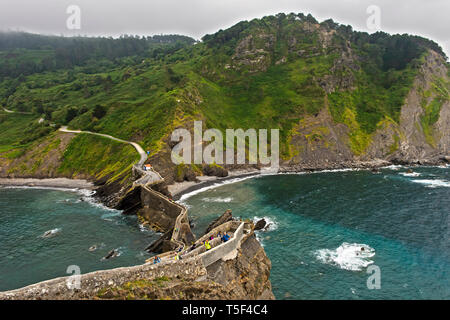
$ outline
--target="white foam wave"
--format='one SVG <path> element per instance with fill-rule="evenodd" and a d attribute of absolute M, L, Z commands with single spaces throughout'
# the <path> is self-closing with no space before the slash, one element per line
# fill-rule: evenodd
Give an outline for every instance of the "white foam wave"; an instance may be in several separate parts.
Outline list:
<path fill-rule="evenodd" d="M 52 237 L 61 231 L 61 229 L 59 228 L 54 228 L 56 229 L 52 229 L 45 232 L 39 237 L 44 238 L 48 238 Z"/>
<path fill-rule="evenodd" d="M 367 170 L 369 169 L 353 168 L 344 168 L 340 169 L 328 169 L 322 170 L 311 172 L 312 173 L 325 173 L 342 172 L 351 172 L 356 171 Z"/>
<path fill-rule="evenodd" d="M 202 201 L 209 202 L 228 203 L 230 202 L 234 199 L 232 197 L 220 198 L 222 197 L 217 197 L 215 198 L 203 198 Z"/>
<path fill-rule="evenodd" d="M 99 201 L 95 198 L 93 196 L 95 193 L 95 191 L 89 190 L 83 190 L 85 191 L 81 192 L 83 196 L 82 195 L 82 200 L 88 203 L 92 206 L 105 210 L 112 212 L 113 212 L 113 215 L 119 215 L 120 213 L 121 212 L 115 209 L 111 208 L 110 208 L 106 206 Z"/>
<path fill-rule="evenodd" d="M 178 202 L 184 204 L 185 201 L 189 198 L 197 194 L 216 188 L 220 186 L 226 185 L 243 181 L 248 179 L 257 177 L 259 175 L 254 175 L 250 176 L 238 178 L 235 178 L 223 181 L 218 182 L 208 186 L 193 191 L 185 194 L 181 196 Z"/>
<path fill-rule="evenodd" d="M 418 179 L 414 180 L 410 180 L 415 183 L 419 183 L 425 185 L 430 188 L 443 187 L 450 187 L 450 183 L 449 181 L 436 179 L 437 180 L 425 179 Z"/>
<path fill-rule="evenodd" d="M 256 238 L 262 247 L 265 247 L 265 240 L 269 240 L 271 236 L 265 235 L 265 231 L 272 231 L 277 229 L 278 227 L 278 222 L 273 218 L 265 216 L 263 217 L 254 216 L 252 219 L 253 223 L 255 223 L 262 219 L 266 220 L 266 225 L 264 229 L 255 232 Z"/>
<path fill-rule="evenodd" d="M 255 233 L 256 237 L 257 240 L 263 248 L 265 247 L 265 243 L 263 242 L 263 238 L 260 233 L 257 232 Z"/>
<path fill-rule="evenodd" d="M 150 233 L 155 234 L 155 232 L 155 231 L 150 228 L 149 227 L 145 225 L 140 223 L 139 225 L 138 223 L 139 230 L 142 232 L 146 233 Z M 158 235 L 161 233 L 156 233 Z"/>
<path fill-rule="evenodd" d="M 102 215 L 101 216 L 102 219 L 109 221 L 111 221 L 111 219 L 109 219 L 117 216 L 120 216 L 121 214 L 121 212 L 117 210 L 112 211 L 111 209 L 110 212 L 106 213 Z"/>
<path fill-rule="evenodd" d="M 384 169 L 389 169 L 397 171 L 398 170 L 402 168 L 404 168 L 404 166 L 400 165 L 391 165 L 382 167 Z"/>
<path fill-rule="evenodd" d="M 2 188 L 7 189 L 36 189 L 51 190 L 62 191 L 75 192 L 79 193 L 84 194 L 87 192 L 92 192 L 94 191 L 85 189 L 71 188 L 58 187 L 40 186 L 2 186 Z"/>
<path fill-rule="evenodd" d="M 375 262 L 369 259 L 375 255 L 375 250 L 369 246 L 365 244 L 361 244 L 355 243 L 352 244 L 344 242 L 338 248 L 334 250 L 326 249 L 321 249 L 314 252 L 317 259 L 323 263 L 337 266 L 342 269 L 346 270 L 355 271 L 360 271 L 365 268 L 369 265 Z"/>
<path fill-rule="evenodd" d="M 265 174 L 268 175 L 296 175 L 315 174 L 326 173 L 345 172 L 349 172 L 365 170 L 369 170 L 370 169 L 358 168 L 342 168 L 338 169 L 327 169 L 314 171 L 310 171 L 290 172 L 282 172 L 271 174 Z"/>
<path fill-rule="evenodd" d="M 109 208 L 100 202 L 92 196 L 97 192 L 93 190 L 74 188 L 62 188 L 58 187 L 36 186 L 4 186 L 3 189 L 34 189 L 53 190 L 58 191 L 73 192 L 77 193 L 81 195 L 81 201 L 86 202 L 95 207 L 102 208 L 100 209 L 111 211 L 118 211 L 115 209 Z M 73 202 L 76 203 L 80 202 L 80 199 Z M 57 202 L 64 202 L 64 200 L 60 201 Z"/>
<path fill-rule="evenodd" d="M 398 174 L 408 177 L 416 177 L 421 175 L 420 173 L 416 172 L 402 172 Z"/>
<path fill-rule="evenodd" d="M 220 181 L 211 185 L 193 191 L 185 194 L 181 196 L 178 202 L 184 205 L 186 200 L 191 197 L 198 194 L 221 186 L 235 183 L 250 179 L 260 178 L 265 176 L 280 175 L 287 175 L 291 174 L 295 175 L 299 175 L 315 173 L 339 172 L 358 171 L 362 169 L 357 168 L 344 168 L 342 169 L 335 169 L 325 170 L 310 172 L 271 172 L 272 171 L 266 172 L 262 172 L 258 174 L 230 179 L 224 181 Z"/>

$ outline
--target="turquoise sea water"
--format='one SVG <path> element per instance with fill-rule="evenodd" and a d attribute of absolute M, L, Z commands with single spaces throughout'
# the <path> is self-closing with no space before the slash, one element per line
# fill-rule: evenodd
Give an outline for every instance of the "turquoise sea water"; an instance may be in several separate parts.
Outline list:
<path fill-rule="evenodd" d="M 18 288 L 37 282 L 61 276 L 72 275 L 66 272 L 69 265 L 78 265 L 82 273 L 98 270 L 143 263 L 150 256 L 142 250 L 159 236 L 153 232 L 140 227 L 136 217 L 123 216 L 119 211 L 111 210 L 97 204 L 85 194 L 75 191 L 68 191 L 26 188 L 0 188 L 0 291 Z M 120 255 L 108 260 L 101 260 L 111 249 L 118 249 Z M 53 229 L 53 236 L 46 238 L 41 237 L 45 232 Z M 90 246 L 97 246 L 96 251 L 89 251 Z"/>
<path fill-rule="evenodd" d="M 265 176 L 228 184 L 184 197 L 182 201 L 190 207 L 190 217 L 194 218 L 195 225 L 194 232 L 202 233 L 211 219 L 231 208 L 235 216 L 256 220 L 265 217 L 271 224 L 266 232 L 257 232 L 272 263 L 271 280 L 276 299 L 450 299 L 450 170 L 446 168 L 413 168 L 415 174 L 408 175 L 405 168 L 383 169 L 378 175 L 367 171 L 328 172 L 319 173 Z M 369 276 L 367 268 L 372 265 L 378 266 L 380 271 L 380 289 L 368 289 L 367 282 Z M 366 248 L 361 254 L 361 247 Z"/>
<path fill-rule="evenodd" d="M 353 171 L 264 176 L 231 183 L 186 195 L 181 200 L 190 207 L 189 214 L 195 224 L 194 233 L 200 235 L 211 221 L 227 209 L 232 209 L 234 216 L 256 220 L 264 217 L 271 223 L 267 231 L 256 233 L 272 263 L 271 280 L 276 299 L 450 299 L 450 168 L 413 168 L 415 175 L 405 175 L 407 168 L 383 169 L 380 174 L 373 174 L 369 171 Z M 83 273 L 97 270 L 142 263 L 149 255 L 142 250 L 159 236 L 153 232 L 140 228 L 136 217 L 124 217 L 117 211 L 107 209 L 92 202 L 91 198 L 74 191 L 0 188 L 0 291 L 9 290 L 47 279 L 66 275 L 68 265 L 78 265 Z M 381 289 L 367 289 L 367 268 L 372 265 L 379 266 Z M 110 260 L 101 260 L 111 249 L 118 249 L 121 255 Z M 51 238 L 41 238 L 47 230 L 56 230 Z M 99 248 L 92 252 L 88 250 L 93 244 Z"/>

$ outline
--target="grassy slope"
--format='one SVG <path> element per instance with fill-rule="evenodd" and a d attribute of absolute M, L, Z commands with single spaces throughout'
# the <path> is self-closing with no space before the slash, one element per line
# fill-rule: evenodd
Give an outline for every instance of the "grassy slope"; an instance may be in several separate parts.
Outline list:
<path fill-rule="evenodd" d="M 3 112 L 1 109 L 0 114 L 0 153 L 9 151 L 15 149 L 21 149 L 28 144 L 21 143 L 24 137 L 24 129 L 28 127 L 32 122 L 32 121 L 36 119 L 36 115 L 32 115 L 14 114 Z"/>
<path fill-rule="evenodd" d="M 119 179 L 125 179 L 131 175 L 131 168 L 134 163 L 138 161 L 139 157 L 136 151 L 132 146 L 102 137 L 82 133 L 76 136 L 71 142 L 63 154 L 63 161 L 59 169 L 62 174 L 76 177 L 80 174 L 87 174 L 98 179 L 107 177 L 110 183 Z"/>
<path fill-rule="evenodd" d="M 80 67 L 54 72 L 37 73 L 29 76 L 18 86 L 16 92 L 7 99 L 8 108 L 22 108 L 39 114 L 39 110 L 46 112 L 50 122 L 69 125 L 69 127 L 106 133 L 120 138 L 139 142 L 145 148 L 155 152 L 159 149 L 162 138 L 185 118 L 205 118 L 207 126 L 221 129 L 232 128 L 281 128 L 282 156 L 289 157 L 289 137 L 293 128 L 305 115 L 316 114 L 325 104 L 326 97 L 334 120 L 346 124 L 350 129 L 350 146 L 355 154 L 362 154 L 370 142 L 370 137 L 381 121 L 387 120 L 397 122 L 401 106 L 417 71 L 412 62 L 402 69 L 381 70 L 377 60 L 372 59 L 368 53 L 372 45 L 353 45 L 354 52 L 363 59 L 360 70 L 354 74 L 354 90 L 340 90 L 327 95 L 317 82 L 329 73 L 334 63 L 342 52 L 343 36 L 334 36 L 329 51 L 320 50 L 319 35 L 315 32 L 305 31 L 303 21 L 269 18 L 248 23 L 241 33 L 216 46 L 202 43 L 183 49 L 165 57 L 118 65 L 94 72 Z M 114 171 L 114 175 L 126 169 L 131 162 L 131 152 L 114 150 L 112 146 L 89 142 L 94 151 L 88 153 L 86 140 L 96 138 L 78 137 L 72 142 L 68 150 L 69 163 L 65 160 L 61 169 L 65 172 L 78 172 L 85 171 L 93 175 L 107 175 Z M 256 38 L 254 47 L 264 49 L 269 62 L 264 72 L 252 70 L 251 66 L 243 67 L 238 71 L 224 67 L 232 63 L 232 57 L 239 42 L 249 35 Z M 0 136 L 0 148 L 7 150 L 20 147 L 20 141 L 28 143 L 13 122 L 3 120 L 1 127 L 6 129 Z M 94 107 L 99 104 L 105 106 L 107 113 L 98 117 L 94 117 Z M 267 40 L 257 38 L 262 33 L 270 36 L 275 40 L 271 46 L 266 47 Z M 0 93 L 7 91 L 9 82 L 5 80 L 0 85 Z M 298 39 L 294 49 L 290 49 L 288 43 L 293 36 Z M 127 159 L 122 166 L 118 153 Z M 428 113 L 435 114 L 437 107 L 431 107 Z M 286 58 L 287 63 L 276 64 L 281 58 Z M 299 51 L 315 54 L 298 56 Z M 74 110 L 75 114 L 68 118 L 68 113 Z M 83 158 L 77 159 L 75 154 L 82 154 Z M 34 125 L 34 130 L 45 130 Z"/>

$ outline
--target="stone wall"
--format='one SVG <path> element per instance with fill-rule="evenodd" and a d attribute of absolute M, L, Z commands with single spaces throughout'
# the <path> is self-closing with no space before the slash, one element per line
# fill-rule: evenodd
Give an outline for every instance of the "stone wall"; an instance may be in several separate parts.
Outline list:
<path fill-rule="evenodd" d="M 142 208 L 137 213 L 141 220 L 154 229 L 165 233 L 174 227 L 177 217 L 182 213 L 183 209 L 181 206 L 171 202 L 161 194 L 151 189 L 145 187 L 141 187 L 141 193 L 140 195 Z"/>
<path fill-rule="evenodd" d="M 220 259 L 224 260 L 224 261 L 235 258 L 237 254 L 237 251 L 240 247 L 240 245 L 244 235 L 244 224 L 243 221 L 234 233 L 232 238 L 226 242 L 200 255 L 204 266 L 207 267 Z"/>
<path fill-rule="evenodd" d="M 80 276 L 80 289 L 69 289 L 68 282 L 74 284 L 74 276 L 61 277 L 31 285 L 20 289 L 4 292 L 0 292 L 0 300 L 66 300 L 91 299 L 96 296 L 101 289 L 112 287 L 121 286 L 131 281 L 144 280 L 152 280 L 164 277 L 170 278 L 183 277 L 183 279 L 194 281 L 206 277 L 206 270 L 199 259 L 190 259 L 192 260 L 171 261 L 164 264 L 147 264 L 131 267 L 125 267 L 88 273 Z"/>

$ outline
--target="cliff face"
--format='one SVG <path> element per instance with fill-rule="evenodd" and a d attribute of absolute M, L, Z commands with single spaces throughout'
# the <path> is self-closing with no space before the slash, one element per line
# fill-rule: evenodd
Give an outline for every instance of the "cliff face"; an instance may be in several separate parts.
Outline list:
<path fill-rule="evenodd" d="M 213 264 L 207 267 L 207 278 L 214 283 L 218 283 L 224 287 L 226 294 L 221 296 L 221 299 L 274 299 L 269 278 L 270 276 L 271 262 L 266 255 L 264 250 L 253 234 L 241 245 L 237 258 L 227 261 L 219 260 Z"/>
<path fill-rule="evenodd" d="M 437 162 L 440 157 L 448 155 L 450 150 L 450 104 L 448 98 L 448 86 L 449 82 L 448 71 L 445 60 L 434 51 L 430 51 L 425 58 L 425 62 L 421 65 L 419 73 L 415 80 L 412 88 L 409 92 L 401 109 L 400 124 L 387 123 L 374 134 L 373 141 L 365 158 L 384 158 L 400 162 Z M 430 122 L 430 115 L 432 111 L 436 112 L 436 118 Z M 429 110 L 433 103 L 437 110 Z"/>
<path fill-rule="evenodd" d="M 284 162 L 285 166 L 318 168 L 323 167 L 329 167 L 340 163 L 345 164 L 351 162 L 380 160 L 408 163 L 438 163 L 442 157 L 449 155 L 450 137 L 450 105 L 448 97 L 449 78 L 447 65 L 443 57 L 433 51 L 429 51 L 414 81 L 412 88 L 408 93 L 401 110 L 399 123 L 387 118 L 380 122 L 376 131 L 368 136 L 369 142 L 367 148 L 359 156 L 353 153 L 349 142 L 352 134 L 351 129 L 348 125 L 334 122 L 326 105 L 317 116 L 309 116 L 299 122 L 291 139 L 291 147 L 295 155 Z M 430 112 L 436 112 L 435 119 L 430 121 Z M 434 106 L 436 110 L 429 109 Z"/>

